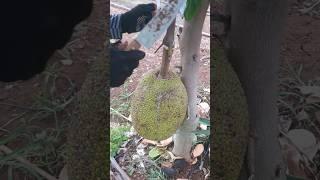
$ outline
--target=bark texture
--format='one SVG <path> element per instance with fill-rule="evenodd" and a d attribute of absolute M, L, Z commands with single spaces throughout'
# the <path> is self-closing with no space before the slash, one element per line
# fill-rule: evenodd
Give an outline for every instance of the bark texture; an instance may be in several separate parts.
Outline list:
<path fill-rule="evenodd" d="M 190 152 L 192 145 L 192 140 L 194 135 L 191 131 L 195 130 L 198 122 L 196 115 L 196 102 L 198 81 L 200 53 L 200 46 L 204 21 L 209 4 L 209 0 L 203 0 L 201 6 L 197 15 L 190 21 L 185 21 L 183 30 L 179 44 L 180 44 L 181 57 L 182 69 L 182 76 L 181 78 L 186 88 L 188 96 L 188 117 L 183 124 L 177 131 L 175 135 L 174 142 L 174 146 L 173 153 L 178 156 L 184 157 L 187 161 L 191 160 Z"/>
<path fill-rule="evenodd" d="M 228 58 L 232 64 L 242 84 L 247 100 L 250 119 L 250 133 L 252 136 L 253 143 L 249 144 L 254 148 L 250 148 L 248 153 L 250 170 L 249 174 L 253 175 L 254 179 L 259 180 L 284 179 L 284 169 L 281 174 L 278 168 L 282 167 L 282 159 L 277 137 L 278 133 L 277 98 L 277 76 L 279 64 L 279 58 L 281 34 L 284 25 L 284 21 L 286 13 L 286 0 L 242 0 L 234 1 L 226 0 L 228 9 L 225 11 L 231 15 L 231 26 L 228 36 Z"/>

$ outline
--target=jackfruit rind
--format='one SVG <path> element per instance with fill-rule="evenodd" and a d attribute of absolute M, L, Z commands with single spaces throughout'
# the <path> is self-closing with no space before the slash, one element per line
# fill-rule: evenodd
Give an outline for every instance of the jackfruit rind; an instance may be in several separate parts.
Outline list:
<path fill-rule="evenodd" d="M 180 126 L 186 117 L 187 105 L 187 92 L 179 76 L 173 72 L 169 70 L 169 78 L 165 79 L 158 78 L 159 70 L 152 70 L 146 73 L 139 83 L 134 93 L 131 103 L 131 115 L 133 122 L 133 126 L 140 136 L 152 140 L 161 140 L 166 139 L 173 135 Z"/>
<path fill-rule="evenodd" d="M 211 66 L 213 85 L 213 113 L 213 124 L 212 152 L 212 156 L 211 160 L 213 165 L 213 179 L 222 180 L 237 180 L 239 176 L 245 157 L 248 142 L 249 122 L 248 108 L 245 95 L 242 87 L 237 75 L 229 61 L 227 60 L 223 49 L 215 48 L 213 55 L 213 61 Z"/>

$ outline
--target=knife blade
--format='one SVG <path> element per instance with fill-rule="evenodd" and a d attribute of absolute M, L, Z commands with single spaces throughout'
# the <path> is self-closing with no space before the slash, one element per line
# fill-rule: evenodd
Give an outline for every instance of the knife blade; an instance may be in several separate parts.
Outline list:
<path fill-rule="evenodd" d="M 169 0 L 161 9 L 157 11 L 155 15 L 150 21 L 137 35 L 129 44 L 127 48 L 128 50 L 139 49 L 142 45 L 146 48 L 151 48 L 154 43 L 159 39 L 168 28 L 175 18 L 180 11 L 183 6 L 186 2 L 186 0 Z"/>

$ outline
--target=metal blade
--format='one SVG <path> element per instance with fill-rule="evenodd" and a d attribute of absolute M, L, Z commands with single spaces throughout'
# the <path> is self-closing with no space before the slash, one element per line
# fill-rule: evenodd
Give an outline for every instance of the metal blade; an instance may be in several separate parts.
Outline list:
<path fill-rule="evenodd" d="M 175 19 L 181 8 L 185 4 L 186 0 L 169 0 L 167 4 L 162 7 L 145 27 L 140 31 L 135 40 L 141 45 L 145 47 L 146 48 L 151 48 L 155 41 L 159 39 L 162 34 L 166 31 L 174 19 Z"/>

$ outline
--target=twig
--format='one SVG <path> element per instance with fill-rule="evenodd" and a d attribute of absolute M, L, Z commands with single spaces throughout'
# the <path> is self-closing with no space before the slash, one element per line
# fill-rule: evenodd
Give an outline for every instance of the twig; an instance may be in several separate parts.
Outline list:
<path fill-rule="evenodd" d="M 34 111 L 38 110 L 42 110 L 40 109 L 27 107 L 19 105 L 12 104 L 5 102 L 0 102 L 0 105 L 10 106 L 15 107 L 22 109 Z"/>
<path fill-rule="evenodd" d="M 114 172 L 110 170 L 110 173 L 111 177 L 112 177 L 116 180 L 122 180 L 122 179 L 119 175 L 112 173 Z"/>
<path fill-rule="evenodd" d="M 162 79 L 166 79 L 168 75 L 170 63 L 172 57 L 174 45 L 174 41 L 175 25 L 176 20 L 175 18 L 169 27 L 163 40 L 163 44 L 164 46 L 162 60 L 159 74 Z"/>
<path fill-rule="evenodd" d="M 120 174 L 121 175 L 123 180 L 130 180 L 129 176 L 123 171 L 125 170 L 122 170 L 122 169 L 113 157 L 110 157 L 111 165 L 111 166 L 117 170 Z"/>
<path fill-rule="evenodd" d="M 0 131 L 4 131 L 5 132 L 10 133 L 10 131 L 3 128 L 0 128 Z"/>
<path fill-rule="evenodd" d="M 157 52 L 163 45 L 163 41 L 155 51 L 154 53 L 158 53 Z"/>
<path fill-rule="evenodd" d="M 206 59 L 210 59 L 210 56 L 205 56 L 201 58 L 200 61 L 200 62 Z"/>
<path fill-rule="evenodd" d="M 15 159 L 24 164 L 30 167 L 34 170 L 39 174 L 45 178 L 49 180 L 58 180 L 57 178 L 49 174 L 43 170 L 38 167 L 27 160 L 23 158 L 18 156 L 19 157 L 15 157 Z M 5 145 L 1 145 L 0 148 L 0 150 L 7 154 L 11 154 L 13 151 L 6 146 Z"/>
<path fill-rule="evenodd" d="M 129 118 L 121 114 L 121 113 L 110 107 L 110 110 L 114 112 L 121 117 L 129 121 L 130 122 L 131 122 L 133 121 Z"/>
<path fill-rule="evenodd" d="M 300 154 L 302 157 L 307 158 L 305 159 L 309 162 L 308 163 L 314 164 L 313 162 L 305 152 L 303 152 L 303 150 L 294 143 L 287 135 L 287 134 L 280 129 L 279 132 L 280 130 L 280 132 L 288 141 Z M 310 167 L 306 166 L 304 167 L 306 168 L 311 172 L 314 177 L 316 177 L 314 172 Z"/>
<path fill-rule="evenodd" d="M 314 9 L 312 8 L 314 8 L 318 5 L 320 4 L 320 0 L 318 0 L 318 1 L 314 3 L 311 7 L 307 8 L 306 8 L 299 10 L 302 14 L 304 14 L 308 13 Z"/>
<path fill-rule="evenodd" d="M 19 119 L 24 116 L 27 112 L 25 112 L 21 114 L 20 115 L 15 117 L 11 119 L 3 125 L 0 127 L 0 129 L 4 129 L 4 127 L 8 126 L 10 124 L 14 121 L 18 119 Z"/>

